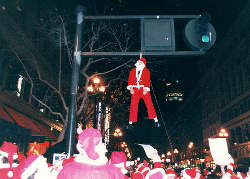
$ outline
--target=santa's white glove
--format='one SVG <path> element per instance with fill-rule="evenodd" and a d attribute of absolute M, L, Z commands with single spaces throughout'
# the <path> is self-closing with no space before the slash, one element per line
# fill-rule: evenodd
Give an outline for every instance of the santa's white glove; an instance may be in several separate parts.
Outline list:
<path fill-rule="evenodd" d="M 130 94 L 134 94 L 135 93 L 133 88 L 130 89 Z"/>
<path fill-rule="evenodd" d="M 144 88 L 143 91 L 143 95 L 146 95 L 148 91 L 148 90 Z"/>

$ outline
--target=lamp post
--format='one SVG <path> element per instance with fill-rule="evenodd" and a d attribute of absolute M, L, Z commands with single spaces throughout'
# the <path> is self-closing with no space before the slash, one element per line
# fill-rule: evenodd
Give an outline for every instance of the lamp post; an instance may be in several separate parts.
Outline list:
<path fill-rule="evenodd" d="M 174 163 L 176 160 L 178 164 L 177 156 L 179 152 L 177 148 L 175 148 L 173 152 L 174 154 L 174 158 L 173 156 L 174 159 Z"/>
<path fill-rule="evenodd" d="M 223 137 L 227 138 L 229 135 L 227 131 L 225 130 L 227 129 L 221 128 L 218 134 L 220 136 L 218 137 Z"/>
<path fill-rule="evenodd" d="M 114 140 L 111 142 L 110 143 L 109 139 L 110 141 L 109 136 L 113 136 L 115 138 L 121 138 L 123 135 L 123 133 L 121 129 L 120 128 L 116 128 L 114 132 L 110 134 L 107 133 L 108 130 L 107 129 L 104 135 L 105 136 L 104 138 L 106 139 L 105 144 L 109 152 L 111 152 L 113 149 L 118 150 L 120 146 L 121 148 L 126 147 L 127 147 L 127 143 L 126 145 L 121 145 L 123 144 L 118 142 L 120 142 L 120 140 L 118 141 L 114 141 Z"/>
<path fill-rule="evenodd" d="M 99 76 L 95 76 L 91 81 L 90 85 L 87 87 L 87 91 L 90 93 L 94 94 L 95 103 L 94 112 L 94 117 L 93 128 L 98 128 L 100 131 L 100 123 L 99 125 L 101 118 L 100 120 L 101 116 L 101 114 L 100 116 L 102 105 L 101 107 L 101 102 L 98 101 L 99 98 L 97 96 L 102 93 L 104 93 L 106 89 L 100 77 Z"/>
<path fill-rule="evenodd" d="M 116 128 L 114 134 L 112 134 L 116 137 L 121 137 L 123 134 L 120 128 Z"/>
<path fill-rule="evenodd" d="M 190 159 L 191 163 L 190 161 L 192 167 L 193 161 L 192 163 L 193 159 L 193 155 L 192 148 L 194 147 L 194 143 L 191 141 L 190 143 L 189 141 L 188 148 L 190 151 Z"/>

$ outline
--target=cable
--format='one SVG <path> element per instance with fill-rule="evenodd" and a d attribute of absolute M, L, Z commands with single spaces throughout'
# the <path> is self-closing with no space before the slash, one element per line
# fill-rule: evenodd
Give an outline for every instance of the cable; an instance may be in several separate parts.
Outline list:
<path fill-rule="evenodd" d="M 173 151 L 173 145 L 171 141 L 170 137 L 167 131 L 165 121 L 163 119 L 161 111 L 156 97 L 153 87 L 152 83 L 150 83 L 150 84 L 152 88 L 153 95 L 156 101 L 157 108 L 159 109 L 160 117 L 162 121 L 166 135 L 167 135 L 169 143 L 170 143 L 171 150 Z"/>

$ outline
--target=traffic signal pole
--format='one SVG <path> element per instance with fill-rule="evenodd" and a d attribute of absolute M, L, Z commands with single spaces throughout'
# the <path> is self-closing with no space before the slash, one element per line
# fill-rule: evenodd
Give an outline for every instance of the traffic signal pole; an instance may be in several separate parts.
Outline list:
<path fill-rule="evenodd" d="M 78 6 L 76 10 L 77 17 L 76 34 L 74 52 L 73 66 L 72 73 L 71 95 L 71 102 L 69 107 L 68 120 L 67 130 L 66 147 L 68 155 L 68 157 L 73 155 L 73 151 L 75 144 L 75 138 L 76 132 L 75 134 L 76 128 L 76 107 L 77 103 L 76 103 L 78 87 L 79 75 L 79 71 L 81 62 L 82 34 L 82 28 L 83 22 L 84 12 L 86 12 L 85 8 L 81 6 Z"/>

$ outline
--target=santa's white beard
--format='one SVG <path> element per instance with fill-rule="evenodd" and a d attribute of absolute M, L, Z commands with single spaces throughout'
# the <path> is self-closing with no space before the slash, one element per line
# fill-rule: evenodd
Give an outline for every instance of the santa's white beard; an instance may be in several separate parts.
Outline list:
<path fill-rule="evenodd" d="M 143 69 L 145 66 L 145 64 L 141 63 L 136 63 L 135 65 L 137 70 L 143 70 Z"/>

